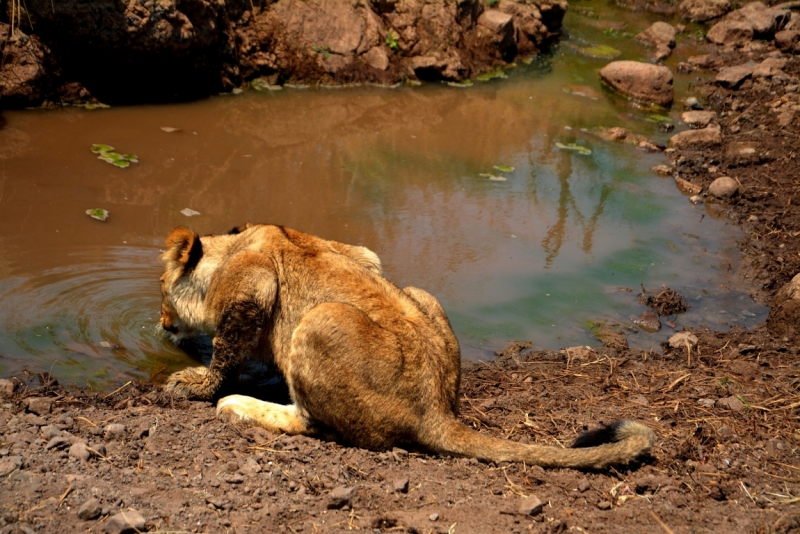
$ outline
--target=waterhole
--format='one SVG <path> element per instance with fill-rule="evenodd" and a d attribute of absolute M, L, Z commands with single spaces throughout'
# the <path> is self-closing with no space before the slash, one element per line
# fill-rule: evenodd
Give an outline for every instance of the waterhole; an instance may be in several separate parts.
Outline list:
<path fill-rule="evenodd" d="M 335 240 L 367 246 L 379 255 L 392 282 L 426 288 L 443 302 L 467 358 L 486 359 L 511 340 L 529 340 L 541 348 L 599 344 L 590 332 L 600 322 L 629 325 L 631 345 L 654 349 L 674 331 L 667 325 L 657 334 L 638 331 L 630 320 L 646 309 L 637 302 L 638 291 L 669 286 L 684 295 L 692 306 L 687 314 L 669 318 L 677 327 L 706 325 L 720 330 L 735 324 L 749 326 L 763 319 L 766 310 L 749 299 L 747 285 L 736 277 L 738 229 L 704 206 L 692 206 L 669 178 L 656 177 L 648 168 L 665 160 L 627 145 L 604 142 L 590 130 L 619 125 L 662 144 L 668 137 L 658 129 L 665 116 L 676 123 L 679 111 L 642 109 L 602 89 L 595 72 L 608 61 L 590 50 L 615 48 L 620 58 L 645 60 L 651 51 L 630 38 L 655 19 L 587 1 L 574 6 L 566 20 L 564 39 L 554 52 L 507 71 L 508 79 L 475 80 L 469 88 L 430 84 L 421 87 L 257 90 L 180 105 L 8 112 L 0 136 L 0 376 L 48 371 L 60 380 L 106 390 L 132 378 L 157 381 L 194 360 L 154 333 L 159 311 L 159 255 L 165 236 L 177 225 L 187 225 L 200 234 L 222 232 L 246 221 L 278 223 Z M 97 158 L 91 145 L 106 144 L 139 160 L 123 170 Z M 109 211 L 104 223 L 84 213 L 94 207 Z M 691 79 L 677 77 L 678 99 L 690 88 Z M 694 47 L 689 28 L 677 49 Z"/>

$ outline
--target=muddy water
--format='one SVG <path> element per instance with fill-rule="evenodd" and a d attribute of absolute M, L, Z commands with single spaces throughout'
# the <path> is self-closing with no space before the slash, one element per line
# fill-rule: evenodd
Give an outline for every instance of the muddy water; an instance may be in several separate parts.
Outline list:
<path fill-rule="evenodd" d="M 201 234 L 224 231 L 245 221 L 272 222 L 373 249 L 382 257 L 388 277 L 400 285 L 419 285 L 438 296 L 448 312 L 467 358 L 484 358 L 511 339 L 531 340 L 542 348 L 596 343 L 588 331 L 591 321 L 628 321 L 644 309 L 635 300 L 641 284 L 654 289 L 666 283 L 688 297 L 693 309 L 677 319 L 678 325 L 752 325 L 765 316 L 735 277 L 737 228 L 688 203 L 669 180 L 650 175 L 649 167 L 664 160 L 625 146 L 608 144 L 580 129 L 620 125 L 662 141 L 666 138 L 648 118 L 652 110 L 640 110 L 602 91 L 594 72 L 606 62 L 584 56 L 575 47 L 603 43 L 621 48 L 624 58 L 644 59 L 648 50 L 620 34 L 619 28 L 635 33 L 650 23 L 644 17 L 584 2 L 567 20 L 567 36 L 557 53 L 511 71 L 510 78 L 463 88 L 432 85 L 415 88 L 298 89 L 217 97 L 190 104 L 85 111 L 80 109 L 5 113 L 6 124 L 0 131 L 0 375 L 47 371 L 66 381 L 107 389 L 133 377 L 159 380 L 168 372 L 191 363 L 189 357 L 152 333 L 159 310 L 159 250 L 169 230 L 184 223 Z M 139 162 L 123 170 L 98 160 L 89 147 L 101 142 L 138 156 Z M 666 327 L 660 334 L 634 333 L 631 344 L 654 347 L 672 332 Z M 110 211 L 108 222 L 93 221 L 84 212 L 91 207 Z M 555 143 L 577 143 L 593 151 L 590 155 L 559 149 Z M 200 213 L 192 218 L 180 213 L 187 207 Z M 682 91 L 690 80 L 677 80 Z M 495 165 L 515 168 L 502 173 Z"/>

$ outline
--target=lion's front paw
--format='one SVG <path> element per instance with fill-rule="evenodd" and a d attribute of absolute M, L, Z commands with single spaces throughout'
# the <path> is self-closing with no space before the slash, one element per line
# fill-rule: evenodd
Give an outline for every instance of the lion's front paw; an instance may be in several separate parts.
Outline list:
<path fill-rule="evenodd" d="M 170 392 L 175 396 L 191 398 L 203 400 L 211 400 L 218 389 L 219 382 L 207 367 L 191 367 L 171 374 L 164 386 L 164 390 Z"/>
<path fill-rule="evenodd" d="M 253 419 L 254 411 L 254 405 L 259 402 L 254 399 L 240 395 L 229 395 L 219 400 L 216 411 L 217 417 L 222 421 L 229 424 L 238 425 L 245 425 Z"/>

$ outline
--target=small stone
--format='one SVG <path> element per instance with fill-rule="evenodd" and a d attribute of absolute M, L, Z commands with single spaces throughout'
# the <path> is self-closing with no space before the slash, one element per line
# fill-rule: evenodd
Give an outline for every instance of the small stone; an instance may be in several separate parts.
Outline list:
<path fill-rule="evenodd" d="M 122 441 L 125 437 L 125 430 L 126 432 L 125 425 L 114 423 L 107 425 L 104 429 L 104 439 L 107 441 L 118 440 Z"/>
<path fill-rule="evenodd" d="M 718 399 L 716 403 L 717 407 L 728 409 L 735 412 L 742 412 L 745 407 L 744 403 L 736 396 L 732 396 L 721 399 Z"/>
<path fill-rule="evenodd" d="M 673 172 L 673 167 L 666 165 L 662 164 L 653 166 L 650 170 L 655 174 L 661 176 L 670 176 Z"/>
<path fill-rule="evenodd" d="M 684 109 L 691 110 L 702 110 L 703 106 L 700 103 L 696 97 L 688 97 L 684 102 Z"/>
<path fill-rule="evenodd" d="M 693 129 L 700 128 L 705 128 L 715 121 L 717 114 L 713 111 L 687 111 L 681 114 L 681 120 Z"/>
<path fill-rule="evenodd" d="M 357 487 L 351 487 L 341 486 L 332 490 L 328 495 L 327 509 L 339 509 L 350 505 L 353 498 L 357 492 Z"/>
<path fill-rule="evenodd" d="M 248 458 L 241 467 L 241 471 L 246 474 L 256 474 L 261 471 L 261 467 L 259 463 L 253 458 Z"/>
<path fill-rule="evenodd" d="M 83 461 L 88 461 L 92 456 L 85 442 L 75 442 L 70 448 L 68 453 L 70 457 L 77 458 Z"/>
<path fill-rule="evenodd" d="M 429 516 L 429 520 L 433 522 L 437 521 L 439 518 L 439 514 L 434 512 Z"/>
<path fill-rule="evenodd" d="M 716 430 L 719 437 L 725 439 L 729 439 L 733 437 L 735 435 L 733 431 L 729 426 L 725 425 Z"/>
<path fill-rule="evenodd" d="M 688 346 L 693 349 L 698 343 L 698 339 L 695 335 L 688 332 L 680 332 L 675 334 L 669 339 L 668 343 L 671 348 L 676 349 L 684 349 Z"/>
<path fill-rule="evenodd" d="M 407 458 L 408 456 L 408 451 L 405 450 L 401 448 L 395 447 L 392 450 L 392 454 L 397 461 L 398 461 L 403 458 Z"/>
<path fill-rule="evenodd" d="M 702 186 L 695 184 L 684 179 L 679 177 L 675 178 L 676 185 L 681 192 L 688 195 L 694 195 L 699 194 L 702 190 Z"/>
<path fill-rule="evenodd" d="M 409 477 L 402 477 L 394 481 L 394 491 L 401 493 L 408 493 L 409 487 Z"/>
<path fill-rule="evenodd" d="M 578 484 L 577 488 L 579 492 L 583 493 L 589 490 L 590 489 L 590 485 L 587 479 L 582 479 Z"/>
<path fill-rule="evenodd" d="M 225 475 L 224 479 L 227 483 L 232 484 L 240 484 L 244 482 L 244 478 L 242 475 L 238 474 L 234 474 L 226 476 Z"/>
<path fill-rule="evenodd" d="M 685 130 L 679 133 L 670 138 L 669 143 L 671 147 L 678 148 L 696 148 L 702 146 L 712 146 L 721 144 L 722 140 L 722 132 L 718 125 L 710 125 L 705 128 Z"/>
<path fill-rule="evenodd" d="M 719 198 L 728 198 L 736 195 L 739 191 L 739 185 L 737 181 L 732 178 L 725 176 L 716 179 L 711 183 L 708 190 L 709 194 Z"/>
<path fill-rule="evenodd" d="M 721 69 L 715 78 L 716 83 L 721 86 L 734 89 L 738 87 L 743 81 L 752 76 L 754 69 L 752 66 L 746 65 L 740 65 L 736 66 L 726 67 Z"/>
<path fill-rule="evenodd" d="M 609 501 L 604 500 L 597 503 L 597 508 L 601 510 L 610 510 L 612 507 L 612 503 Z"/>
<path fill-rule="evenodd" d="M 38 415 L 45 415 L 50 413 L 52 408 L 52 399 L 48 398 L 40 397 L 34 397 L 26 399 L 25 404 L 27 410 L 34 413 Z"/>
<path fill-rule="evenodd" d="M 702 204 L 704 201 L 703 197 L 700 195 L 693 195 L 689 197 L 689 199 L 690 203 L 694 205 Z"/>
<path fill-rule="evenodd" d="M 22 456 L 14 455 L 16 456 L 11 456 L 3 457 L 0 461 L 0 477 L 4 477 L 8 475 L 17 469 L 21 468 L 23 464 Z"/>
<path fill-rule="evenodd" d="M 533 516 L 537 515 L 541 513 L 543 508 L 543 504 L 538 497 L 532 495 L 524 499 L 519 503 L 518 512 L 525 515 Z"/>
<path fill-rule="evenodd" d="M 0 379 L 0 398 L 11 398 L 15 390 L 15 385 L 12 381 L 4 379 Z"/>
<path fill-rule="evenodd" d="M 384 49 L 378 46 L 371 49 L 363 55 L 364 62 L 368 65 L 379 70 L 385 71 L 389 67 L 390 61 L 388 55 Z"/>
<path fill-rule="evenodd" d="M 109 518 L 104 527 L 103 531 L 107 534 L 132 534 L 143 531 L 145 527 L 145 519 L 140 513 L 134 510 L 128 509 Z"/>
<path fill-rule="evenodd" d="M 707 32 L 706 36 L 707 40 L 715 44 L 724 46 L 743 45 L 753 40 L 753 29 L 752 25 L 746 22 L 724 20 L 716 24 Z"/>
<path fill-rule="evenodd" d="M 102 511 L 102 506 L 99 500 L 92 498 L 82 504 L 77 513 L 78 518 L 84 521 L 93 520 L 100 516 Z"/>
<path fill-rule="evenodd" d="M 48 441 L 55 437 L 62 437 L 62 431 L 53 425 L 47 425 L 40 428 L 41 434 L 43 439 L 48 440 Z"/>
<path fill-rule="evenodd" d="M 714 399 L 706 398 L 707 399 L 702 399 L 698 400 L 698 404 L 699 404 L 705 408 L 709 409 L 713 407 L 716 401 Z"/>
<path fill-rule="evenodd" d="M 35 426 L 45 426 L 47 423 L 43 418 L 37 415 L 32 413 L 28 413 L 23 415 L 24 420 L 29 424 Z"/>

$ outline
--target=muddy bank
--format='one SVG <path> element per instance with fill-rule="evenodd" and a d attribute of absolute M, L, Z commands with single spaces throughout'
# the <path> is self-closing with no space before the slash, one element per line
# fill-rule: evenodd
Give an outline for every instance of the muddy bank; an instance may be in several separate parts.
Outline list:
<path fill-rule="evenodd" d="M 213 2 L 205 0 L 141 0 L 130 2 L 71 0 L 54 3 L 44 0 L 32 0 L 13 12 L 15 32 L 9 32 L 14 0 L 0 3 L 5 18 L 0 19 L 0 39 L 4 52 L 0 75 L 1 107 L 31 106 L 49 102 L 101 101 L 108 103 L 132 103 L 193 98 L 231 89 L 260 77 L 264 84 L 333 84 L 366 83 L 393 84 L 403 81 L 462 81 L 522 57 L 533 56 L 557 38 L 567 1 L 500 0 L 489 5 L 483 0 L 448 0 L 434 3 L 420 0 L 383 0 L 347 2 L 339 0 L 279 0 L 275 2 Z"/>

